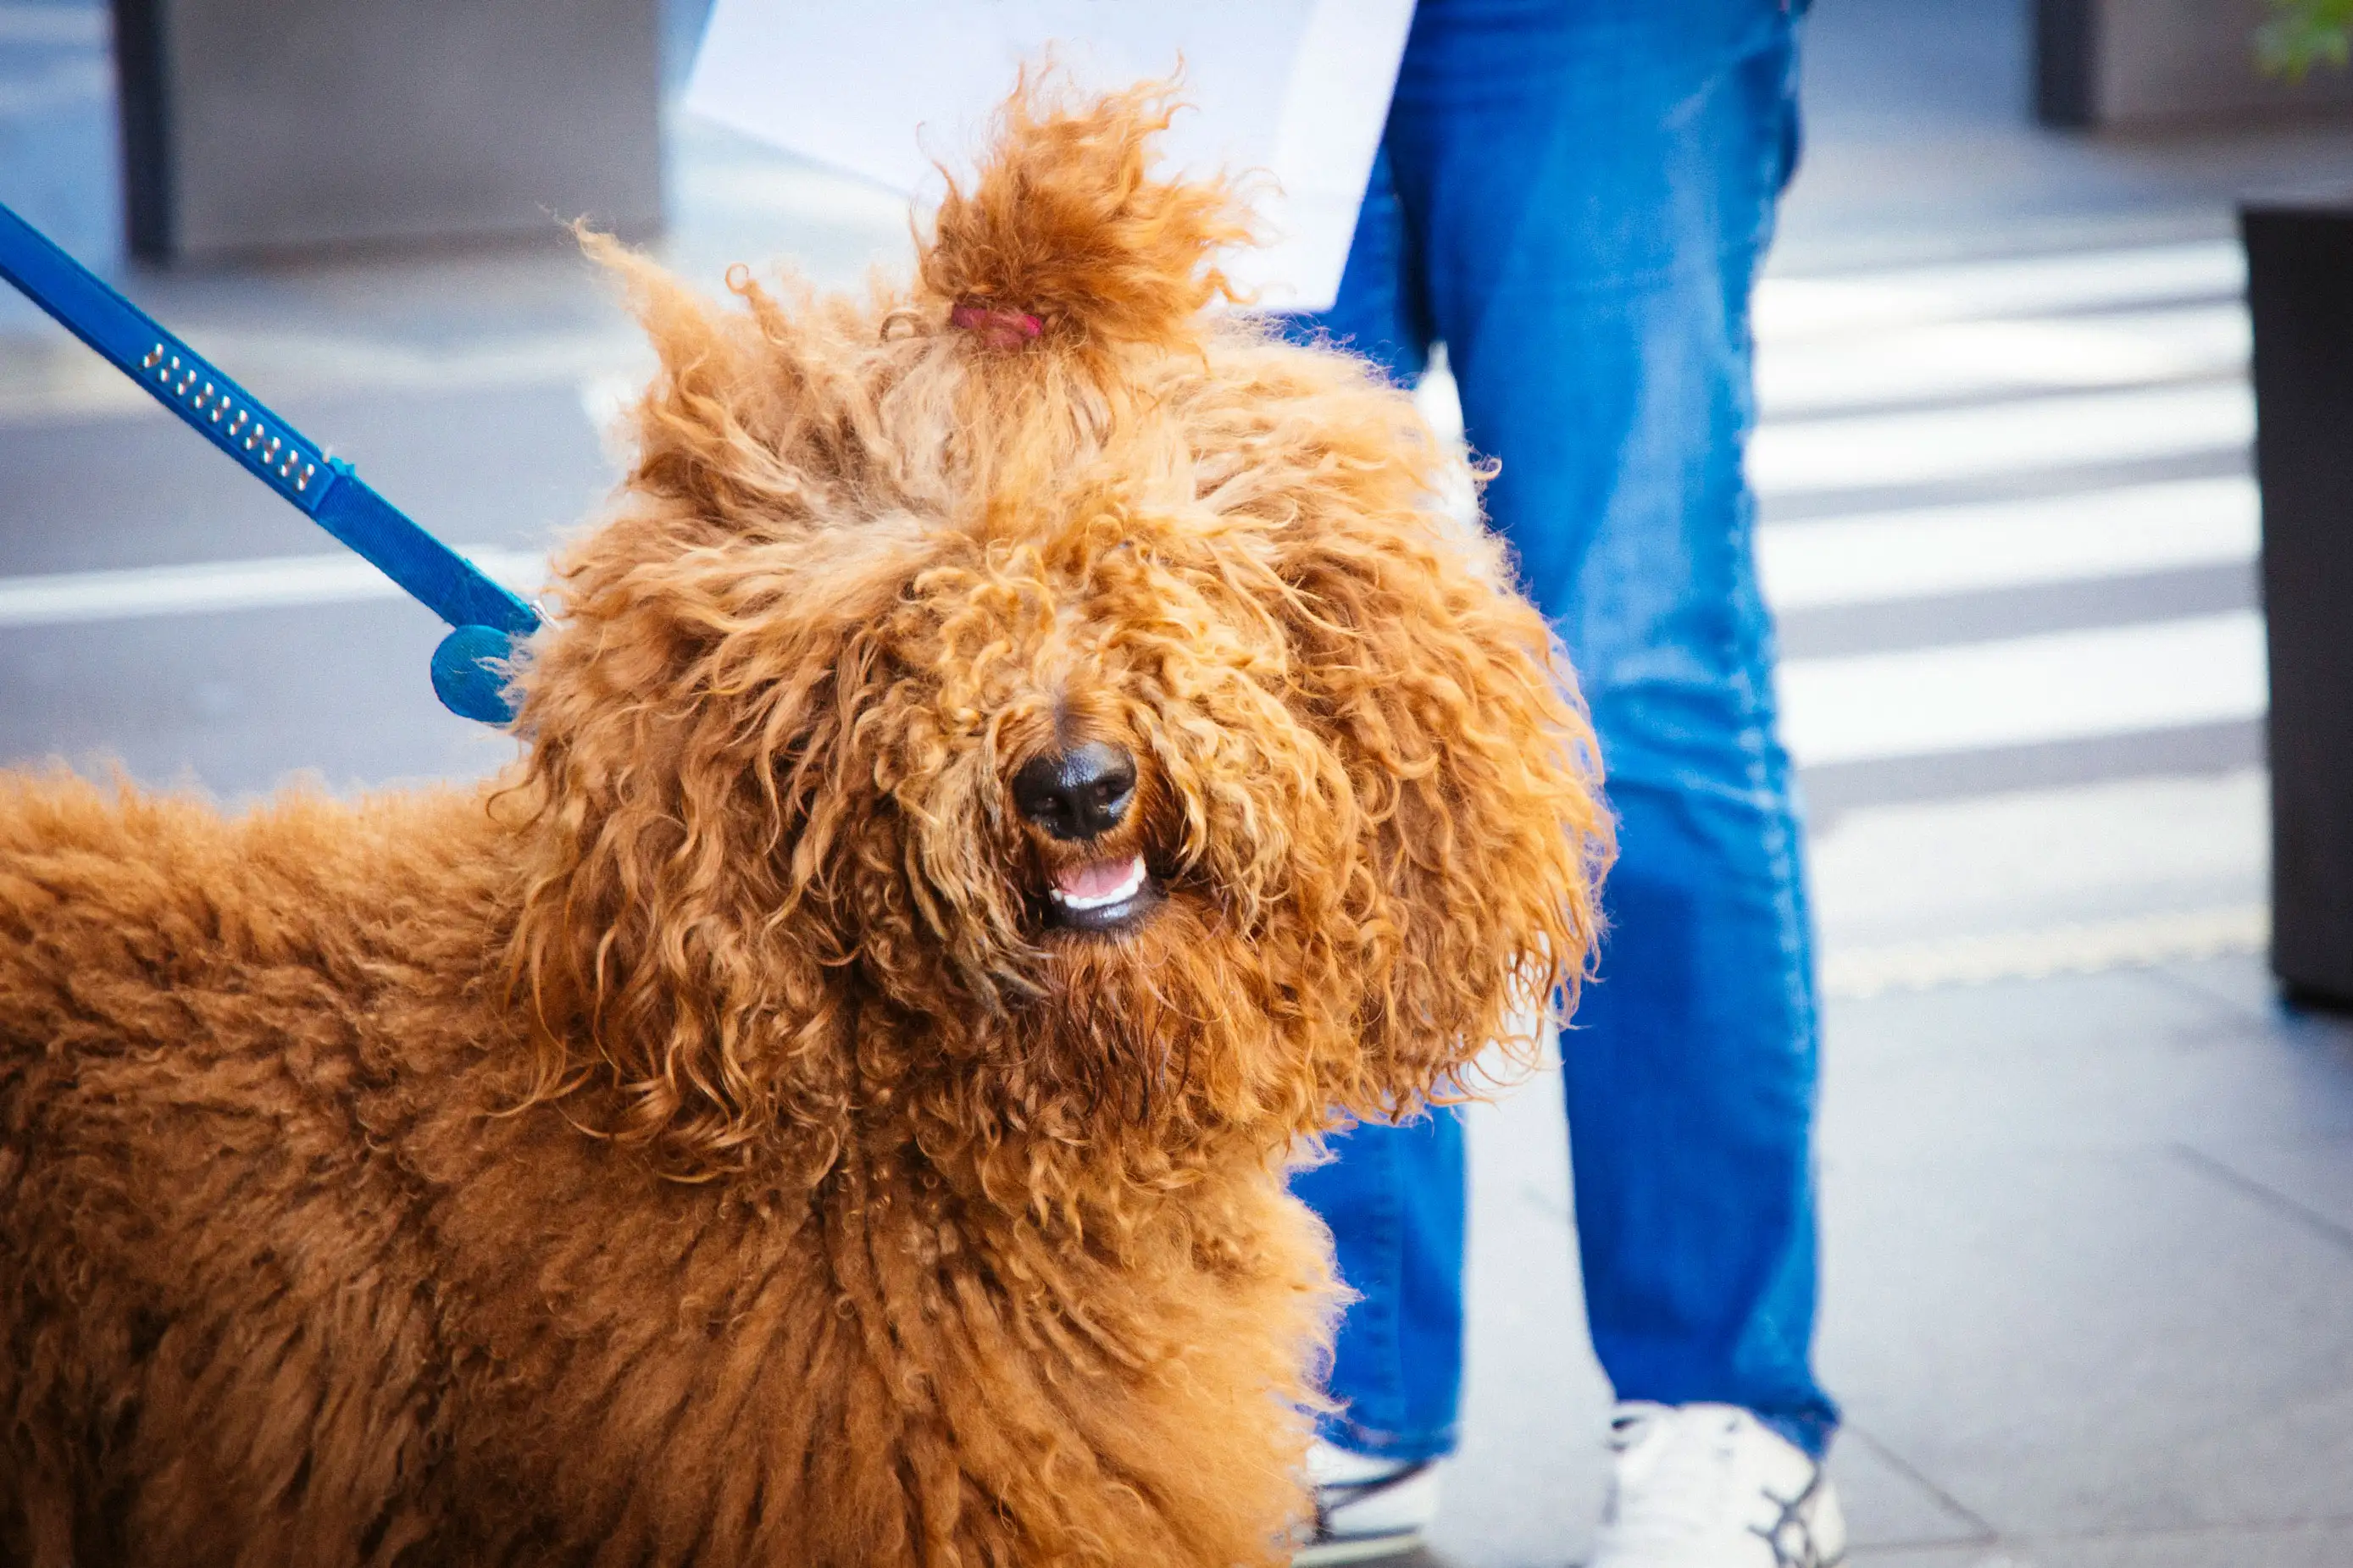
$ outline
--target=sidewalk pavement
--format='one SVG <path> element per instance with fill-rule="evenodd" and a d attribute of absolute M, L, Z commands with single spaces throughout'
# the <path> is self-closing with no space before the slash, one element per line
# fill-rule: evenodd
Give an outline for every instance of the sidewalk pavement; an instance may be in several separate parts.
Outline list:
<path fill-rule="evenodd" d="M 2353 1026 L 2281 1009 L 2262 966 L 2266 844 L 2245 341 L 2230 205 L 2240 193 L 2353 190 L 2353 134 L 2329 126 L 2114 142 L 2043 135 L 2024 122 L 2026 0 L 1824 0 L 1810 23 L 1810 149 L 1760 305 L 1762 564 L 1784 633 L 1783 700 L 1809 795 L 1828 1011 L 1821 1146 L 1827 1270 L 1820 1364 L 1852 1417 L 1833 1458 L 1864 1565 L 2341 1565 L 2353 1551 Z M 117 759 L 136 776 L 248 796 L 306 768 L 336 789 L 491 770 L 512 744 L 439 710 L 423 679 L 437 628 L 23 306 L 0 299 L 0 761 Z M 438 531 L 526 575 L 555 533 L 591 516 L 616 472 L 598 429 L 648 362 L 608 289 L 561 245 L 161 276 L 119 258 L 102 7 L 87 0 L 0 0 L 0 197 L 19 205 Z M 1566 1564 L 1583 1556 L 1601 1496 L 1606 1392 L 1583 1337 L 1556 1083 L 1536 1081 L 1473 1113 L 1473 1289 L 1465 1434 L 1431 1558 L 1461 1568 Z M 782 254 L 825 288 L 904 257 L 906 216 L 893 198 L 684 121 L 673 136 L 671 265 L 714 289 L 726 263 Z"/>
<path fill-rule="evenodd" d="M 2333 1568 L 2353 1560 L 2353 1510 L 2345 1492 L 2353 1431 L 2353 1029 L 2280 1013 L 2257 958 L 2242 957 L 1894 994 L 1831 1006 L 1821 1145 L 1826 1270 L 1820 1367 L 1849 1415 L 1831 1463 L 1854 1531 L 1853 1563 L 1896 1568 Z M 1460 1565 L 1559 1564 L 1580 1556 L 1607 1479 L 1597 1444 L 1609 1394 L 1581 1336 L 1555 1083 L 1541 1082 L 1476 1115 L 1472 1311 L 1465 1445 L 1450 1483 L 1434 1560 Z"/>

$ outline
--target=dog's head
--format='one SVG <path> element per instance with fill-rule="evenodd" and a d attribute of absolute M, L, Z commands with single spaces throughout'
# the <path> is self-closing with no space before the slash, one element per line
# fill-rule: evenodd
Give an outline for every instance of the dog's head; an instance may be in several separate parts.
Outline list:
<path fill-rule="evenodd" d="M 638 454 L 616 514 L 558 563 L 563 614 L 529 650 L 521 678 L 534 861 L 513 955 L 544 1024 L 549 1084 L 601 1084 L 612 1131 L 650 1143 L 680 1174 L 711 1174 L 786 1140 L 822 1167 L 858 1128 L 885 1126 L 1032 1199 L 1050 1163 L 1113 1161 L 1134 1181 L 1171 1182 L 1239 1134 L 1269 1150 L 1334 1114 L 1391 1115 L 1440 1088 L 1488 1041 L 1574 988 L 1595 932 L 1591 886 L 1607 848 L 1590 735 L 1542 619 L 1512 590 L 1498 545 L 1443 516 L 1435 498 L 1452 462 L 1404 395 L 1350 356 L 1278 343 L 1240 314 L 1212 314 L 1215 251 L 1246 232 L 1225 186 L 1155 181 L 1147 171 L 1164 100 L 1145 90 L 1069 109 L 1016 96 L 991 161 L 940 208 L 913 285 L 856 302 L 729 279 L 741 305 L 720 308 L 616 251 L 663 363 L 634 418 Z"/>

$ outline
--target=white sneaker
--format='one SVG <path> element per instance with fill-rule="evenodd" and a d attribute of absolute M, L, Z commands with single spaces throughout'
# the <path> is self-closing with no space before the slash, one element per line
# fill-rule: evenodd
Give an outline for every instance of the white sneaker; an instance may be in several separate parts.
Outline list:
<path fill-rule="evenodd" d="M 1367 1562 L 1405 1554 L 1419 1548 L 1436 1514 L 1439 1499 L 1439 1468 L 1436 1460 L 1398 1461 L 1347 1451 L 1319 1439 L 1310 1448 L 1307 1469 L 1316 1495 L 1315 1534 L 1292 1558 L 1295 1568 Z"/>
<path fill-rule="evenodd" d="M 1665 1405 L 1627 1402 L 1613 1414 L 1610 1444 L 1616 1458 L 1613 1481 L 1590 1568 L 1833 1568 L 1844 1561 L 1847 1533 L 1834 1491 L 1816 1461 L 1745 1409 L 1723 1405 Z"/>

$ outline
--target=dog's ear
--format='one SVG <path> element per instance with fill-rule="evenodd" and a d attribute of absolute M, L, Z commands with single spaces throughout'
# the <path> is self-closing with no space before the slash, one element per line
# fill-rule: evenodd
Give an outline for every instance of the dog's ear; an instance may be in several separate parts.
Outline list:
<path fill-rule="evenodd" d="M 725 282 L 743 310 L 707 298 L 650 258 L 583 227 L 578 235 L 586 255 L 617 279 L 657 357 L 658 368 L 619 422 L 629 455 L 628 489 L 671 502 L 667 553 L 720 540 L 797 534 L 819 519 L 898 489 L 908 454 L 892 447 L 878 404 L 896 377 L 888 362 L 905 355 L 878 338 L 870 310 L 845 298 L 822 299 L 787 272 L 763 285 L 744 265 L 731 268 Z"/>
<path fill-rule="evenodd" d="M 1276 396 L 1258 415 L 1269 437 L 1241 483 L 1263 486 L 1254 509 L 1282 519 L 1271 533 L 1294 704 L 1339 756 L 1366 830 L 1348 896 L 1369 967 L 1360 1079 L 1333 1085 L 1334 1103 L 1375 1115 L 1449 1084 L 1491 1040 L 1528 1058 L 1544 1013 L 1572 1005 L 1598 933 L 1598 881 L 1611 854 L 1611 826 L 1600 797 L 1598 749 L 1569 671 L 1542 616 L 1513 588 L 1501 544 L 1474 525 L 1448 516 L 1436 500 L 1440 450 L 1406 398 L 1350 369 L 1330 370 L 1308 404 Z"/>
<path fill-rule="evenodd" d="M 511 975 L 538 1029 L 541 1098 L 562 1098 L 575 1121 L 647 1149 L 670 1174 L 698 1179 L 766 1160 L 813 1179 L 837 1153 L 850 1105 L 848 889 L 868 857 L 892 853 L 886 838 L 863 819 L 872 790 L 856 788 L 855 687 L 880 665 L 872 633 L 903 577 L 882 541 L 859 535 L 828 557 L 825 537 L 723 542 L 666 552 L 664 540 L 702 526 L 675 504 L 648 500 L 557 563 L 565 614 L 532 649 L 522 675 L 522 723 L 533 741 L 514 803 L 528 813 L 529 879 L 510 951 Z"/>
<path fill-rule="evenodd" d="M 1008 348 L 1034 336 L 1047 347 L 1102 348 L 1128 343 L 1187 352 L 1198 343 L 1203 308 L 1231 289 L 1214 262 L 1218 249 L 1250 239 L 1249 216 L 1230 187 L 1220 180 L 1166 181 L 1150 177 L 1155 139 L 1175 112 L 1168 84 L 1152 84 L 1073 105 L 1059 101 L 1050 88 L 1028 73 L 1000 112 L 995 146 L 973 181 L 951 184 L 921 255 L 921 280 L 935 307 Z"/>

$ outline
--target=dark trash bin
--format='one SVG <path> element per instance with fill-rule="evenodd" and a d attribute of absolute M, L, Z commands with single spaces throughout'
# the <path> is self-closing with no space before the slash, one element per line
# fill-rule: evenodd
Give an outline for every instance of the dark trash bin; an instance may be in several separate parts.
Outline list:
<path fill-rule="evenodd" d="M 580 216 L 638 237 L 658 229 L 661 216 L 659 0 L 112 0 L 125 173 L 126 227 L 134 254 L 161 260 L 364 245 L 486 240 L 556 233 L 556 221 Z"/>
<path fill-rule="evenodd" d="M 2258 411 L 2257 467 L 2262 493 L 2263 588 L 2270 661 L 2269 752 L 2273 799 L 2273 967 L 2291 993 L 2341 1005 L 2353 1004 L 2353 205 L 2343 207 L 2250 206 L 2242 213 L 2254 330 L 2253 366 Z"/>

